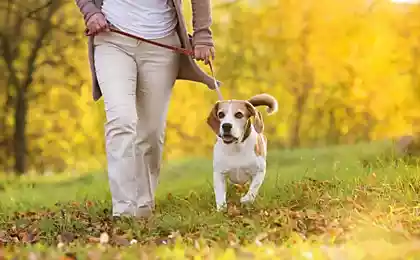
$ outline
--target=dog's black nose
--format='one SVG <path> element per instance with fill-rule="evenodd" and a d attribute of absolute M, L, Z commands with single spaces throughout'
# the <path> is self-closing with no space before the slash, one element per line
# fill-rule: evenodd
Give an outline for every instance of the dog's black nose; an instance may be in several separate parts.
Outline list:
<path fill-rule="evenodd" d="M 222 126 L 223 131 L 225 132 L 229 132 L 232 128 L 232 124 L 228 123 L 224 123 Z"/>

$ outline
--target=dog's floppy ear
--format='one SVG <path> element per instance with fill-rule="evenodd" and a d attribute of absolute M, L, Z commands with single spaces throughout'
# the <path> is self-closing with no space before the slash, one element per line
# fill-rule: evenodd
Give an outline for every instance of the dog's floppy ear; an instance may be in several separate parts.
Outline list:
<path fill-rule="evenodd" d="M 219 136 L 220 121 L 216 113 L 218 113 L 217 112 L 219 108 L 219 101 L 217 101 L 210 112 L 207 118 L 207 123 L 217 136 L 218 134 Z"/>
<path fill-rule="evenodd" d="M 261 112 L 258 111 L 250 102 L 246 102 L 246 105 L 247 109 L 250 113 L 250 117 L 254 117 L 254 120 L 253 125 L 257 133 L 262 133 L 264 130 L 264 124 Z"/>

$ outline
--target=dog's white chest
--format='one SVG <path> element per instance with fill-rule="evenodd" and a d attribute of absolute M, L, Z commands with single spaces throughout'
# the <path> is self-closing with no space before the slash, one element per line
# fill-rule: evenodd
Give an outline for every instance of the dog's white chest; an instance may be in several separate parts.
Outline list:
<path fill-rule="evenodd" d="M 248 144 L 226 146 L 222 146 L 215 147 L 217 152 L 214 155 L 214 159 L 213 166 L 215 171 L 220 173 L 226 175 L 232 183 L 239 184 L 243 184 L 250 180 L 256 173 L 261 171 L 265 169 L 265 158 L 256 155 L 252 143 L 246 143 Z"/>

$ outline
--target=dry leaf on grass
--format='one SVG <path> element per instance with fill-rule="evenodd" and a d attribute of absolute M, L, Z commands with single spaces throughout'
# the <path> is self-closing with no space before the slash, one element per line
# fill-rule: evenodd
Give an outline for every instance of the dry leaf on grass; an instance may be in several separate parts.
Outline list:
<path fill-rule="evenodd" d="M 61 258 L 61 260 L 77 260 L 77 258 L 75 254 L 73 253 L 65 253 Z"/>

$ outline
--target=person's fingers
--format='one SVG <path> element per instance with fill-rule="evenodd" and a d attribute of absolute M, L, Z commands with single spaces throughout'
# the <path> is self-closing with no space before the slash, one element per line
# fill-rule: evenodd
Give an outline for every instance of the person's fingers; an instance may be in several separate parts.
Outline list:
<path fill-rule="evenodd" d="M 215 49 L 214 48 L 210 48 L 210 51 L 212 59 L 213 61 L 215 58 Z"/>
<path fill-rule="evenodd" d="M 101 18 L 99 20 L 98 18 L 98 23 L 102 25 L 100 26 L 105 26 L 106 24 L 106 23 L 105 19 Z"/>
<path fill-rule="evenodd" d="M 92 18 L 91 18 L 87 21 L 86 25 L 88 28 L 92 26 Z"/>
<path fill-rule="evenodd" d="M 195 59 L 199 61 L 202 61 L 203 60 L 203 56 L 202 52 L 200 48 L 197 48 L 195 51 Z"/>
<path fill-rule="evenodd" d="M 105 27 L 105 25 L 103 21 L 101 20 L 103 19 L 99 19 L 98 18 L 97 23 L 101 30 L 103 30 Z"/>
<path fill-rule="evenodd" d="M 204 61 L 205 65 L 208 65 L 209 64 L 210 52 L 208 51 L 206 51 L 204 57 Z"/>
<path fill-rule="evenodd" d="M 106 30 L 106 26 L 104 24 L 100 23 L 98 23 L 100 28 L 99 31 L 100 32 L 104 32 Z"/>
<path fill-rule="evenodd" d="M 100 32 L 102 28 L 101 27 L 99 23 L 95 23 L 95 32 Z"/>
<path fill-rule="evenodd" d="M 92 33 L 94 30 L 94 25 L 91 20 L 87 25 L 87 27 L 90 33 Z"/>
<path fill-rule="evenodd" d="M 96 32 L 95 26 L 91 24 L 88 28 L 89 32 L 89 34 L 94 35 Z"/>
<path fill-rule="evenodd" d="M 89 31 L 90 34 L 96 34 L 103 31 L 109 31 L 109 26 L 105 18 L 102 14 L 94 14 L 87 22 L 87 27 Z"/>
<path fill-rule="evenodd" d="M 96 27 L 97 20 L 95 15 L 93 15 L 87 22 L 87 27 L 92 30 Z"/>
<path fill-rule="evenodd" d="M 100 24 L 101 28 L 103 31 L 107 31 L 109 28 L 108 24 L 105 19 L 99 19 L 98 23 Z"/>
<path fill-rule="evenodd" d="M 205 50 L 201 49 L 200 50 L 200 55 L 201 61 L 205 61 L 206 55 L 205 54 Z"/>
<path fill-rule="evenodd" d="M 194 58 L 199 61 L 205 61 L 203 62 L 207 65 L 209 64 L 211 59 L 213 59 L 214 60 L 216 55 L 215 53 L 215 49 L 212 47 L 204 46 L 199 46 L 195 48 L 194 53 Z"/>
<path fill-rule="evenodd" d="M 105 30 L 105 31 L 109 31 L 110 29 L 110 28 L 109 24 L 105 21 L 105 26 L 104 24 L 105 28 L 104 26 Z"/>

